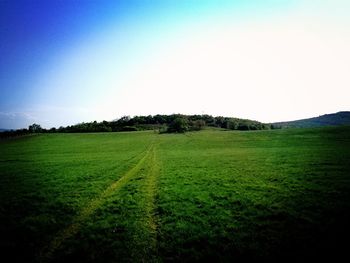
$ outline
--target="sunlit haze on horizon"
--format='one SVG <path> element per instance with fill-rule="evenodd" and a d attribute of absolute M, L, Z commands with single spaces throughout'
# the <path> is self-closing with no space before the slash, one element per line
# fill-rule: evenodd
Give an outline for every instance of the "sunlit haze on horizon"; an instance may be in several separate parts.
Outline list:
<path fill-rule="evenodd" d="M 0 1 L 0 128 L 22 128 L 36 122 L 46 128 L 70 125 L 82 122 L 112 120 L 125 115 L 184 114 L 205 114 L 252 119 L 264 122 L 286 121 L 317 116 L 323 114 L 350 110 L 350 1 L 342 0 L 308 0 L 260 1 L 256 0 L 218 1 L 177 1 L 173 0 L 153 1 L 25 1 Z"/>

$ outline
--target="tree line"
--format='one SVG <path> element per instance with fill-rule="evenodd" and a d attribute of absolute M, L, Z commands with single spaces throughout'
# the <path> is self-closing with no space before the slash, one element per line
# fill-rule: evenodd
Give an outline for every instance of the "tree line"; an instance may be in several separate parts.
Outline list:
<path fill-rule="evenodd" d="M 40 133 L 75 133 L 98 132 L 115 132 L 130 131 L 151 130 L 155 130 L 161 133 L 174 132 L 180 133 L 188 131 L 196 131 L 201 130 L 206 127 L 213 127 L 231 130 L 240 130 L 244 131 L 253 130 L 264 130 L 277 128 L 272 125 L 246 119 L 218 116 L 214 117 L 210 115 L 184 115 L 180 114 L 164 115 L 157 114 L 159 115 L 138 116 L 132 117 L 128 116 L 124 116 L 118 119 L 111 121 L 105 121 L 99 122 L 95 121 L 91 122 L 85 122 L 64 127 L 45 129 L 38 124 L 33 124 L 28 127 L 28 129 L 22 129 L 3 132 L 1 133 L 1 137 L 21 136 L 22 135 Z"/>

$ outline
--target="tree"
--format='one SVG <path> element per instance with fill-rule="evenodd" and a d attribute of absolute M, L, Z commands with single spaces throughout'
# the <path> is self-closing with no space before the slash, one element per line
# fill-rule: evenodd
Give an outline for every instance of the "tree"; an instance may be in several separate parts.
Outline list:
<path fill-rule="evenodd" d="M 235 130 L 239 129 L 238 128 L 239 123 L 235 120 L 231 118 L 228 123 L 228 129 Z"/>
<path fill-rule="evenodd" d="M 191 129 L 197 131 L 202 130 L 205 126 L 206 125 L 204 120 L 196 120 L 192 122 L 192 126 Z"/>
<path fill-rule="evenodd" d="M 28 129 L 30 133 L 38 133 L 42 131 L 42 129 L 40 125 L 39 124 L 35 124 L 35 123 L 31 125 L 30 125 Z"/>
<path fill-rule="evenodd" d="M 188 130 L 188 120 L 186 118 L 182 117 L 176 117 L 170 124 L 167 131 L 170 132 L 184 133 L 185 132 Z"/>

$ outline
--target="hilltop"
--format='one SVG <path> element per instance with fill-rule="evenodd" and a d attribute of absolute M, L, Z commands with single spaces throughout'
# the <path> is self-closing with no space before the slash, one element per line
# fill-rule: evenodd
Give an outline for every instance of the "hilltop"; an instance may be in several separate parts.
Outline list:
<path fill-rule="evenodd" d="M 304 128 L 330 126 L 335 126 L 350 125 L 350 111 L 336 112 L 338 113 L 327 114 L 317 117 L 292 121 L 269 123 L 264 123 L 253 120 L 219 116 L 203 115 L 185 115 L 181 114 L 163 115 L 133 116 L 135 117 L 126 116 L 110 121 L 79 123 L 74 125 L 63 127 L 47 129 L 43 128 L 38 124 L 32 124 L 26 129 L 11 130 L 5 129 L 0 129 L 0 137 L 6 137 L 19 136 L 31 133 L 74 133 L 97 132 L 113 132 L 130 131 L 157 130 L 161 133 L 166 132 L 181 132 L 201 130 L 206 127 L 219 128 L 227 130 L 262 130 L 288 128 Z"/>
<path fill-rule="evenodd" d="M 257 121 L 251 120 L 219 116 L 215 117 L 208 115 L 186 115 L 180 114 L 164 115 L 156 114 L 158 115 L 138 116 L 131 117 L 129 116 L 124 116 L 119 119 L 108 122 L 108 121 L 99 122 L 81 123 L 74 125 L 65 127 L 61 127 L 55 131 L 62 132 L 103 132 L 134 131 L 147 130 L 174 131 L 184 132 L 182 131 L 200 130 L 207 126 L 212 127 L 234 130 L 254 130 L 269 129 L 271 126 Z"/>
<path fill-rule="evenodd" d="M 86 123 L 79 123 L 71 126 L 47 129 L 43 128 L 38 124 L 33 124 L 28 127 L 28 129 L 21 129 L 14 131 L 6 131 L 1 133 L 0 137 L 5 137 L 20 136 L 31 133 L 74 133 L 97 132 L 114 132 L 133 131 L 154 130 L 160 133 L 178 132 L 182 133 L 188 131 L 198 131 L 208 127 L 220 128 L 228 130 L 265 130 L 273 128 L 271 125 L 252 120 L 220 116 L 214 117 L 210 115 L 186 115 L 180 114 L 164 115 L 156 114 L 158 115 L 138 116 L 130 117 L 128 115 L 112 121 L 105 121 L 99 122 L 95 121 Z"/>

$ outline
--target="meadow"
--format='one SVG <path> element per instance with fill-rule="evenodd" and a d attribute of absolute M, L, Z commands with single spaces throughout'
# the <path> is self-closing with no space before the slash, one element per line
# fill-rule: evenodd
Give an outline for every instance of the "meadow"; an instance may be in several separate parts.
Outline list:
<path fill-rule="evenodd" d="M 334 259 L 347 254 L 350 216 L 350 126 L 327 128 L 289 129 L 244 132 L 210 129 L 182 134 L 157 134 L 152 131 L 138 132 L 68 134 L 43 134 L 0 140 L 0 239 L 1 257 L 8 258 L 13 262 L 120 262 L 216 261 L 289 260 L 297 261 L 319 257 Z"/>

